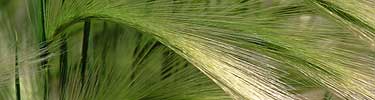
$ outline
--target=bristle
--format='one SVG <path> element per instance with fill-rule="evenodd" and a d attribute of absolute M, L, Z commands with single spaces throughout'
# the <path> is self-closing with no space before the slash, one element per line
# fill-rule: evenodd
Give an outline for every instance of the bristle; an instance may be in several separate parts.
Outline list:
<path fill-rule="evenodd" d="M 51 1 L 37 0 L 14 0 L 0 5 L 0 99 L 14 99 L 19 98 L 37 100 L 43 99 L 82 100 L 198 100 L 221 100 L 225 99 L 248 100 L 335 99 L 375 99 L 375 73 L 375 23 L 375 2 L 368 0 L 55 0 Z M 16 89 L 18 83 L 20 88 Z"/>

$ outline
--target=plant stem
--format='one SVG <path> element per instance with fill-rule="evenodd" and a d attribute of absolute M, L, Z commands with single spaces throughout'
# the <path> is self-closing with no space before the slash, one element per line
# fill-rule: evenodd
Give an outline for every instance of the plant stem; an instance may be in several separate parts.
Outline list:
<path fill-rule="evenodd" d="M 66 82 L 67 70 L 67 66 L 68 68 L 67 63 L 67 40 L 65 34 L 63 34 L 62 37 L 62 44 L 60 48 L 60 54 L 61 52 L 60 59 L 60 92 L 61 96 L 60 96 L 61 98 L 59 99 L 64 100 L 65 98 L 64 99 L 65 95 L 65 86 Z"/>
<path fill-rule="evenodd" d="M 16 100 L 21 100 L 20 86 L 19 73 L 19 69 L 18 54 L 18 37 L 16 32 L 15 36 L 16 40 L 15 49 L 15 82 L 16 96 Z"/>
<path fill-rule="evenodd" d="M 42 55 L 41 53 L 40 58 L 44 59 L 48 54 L 48 50 L 44 51 L 44 49 L 47 49 L 47 44 L 45 30 L 45 0 L 41 0 L 41 18 L 42 30 L 41 28 L 42 33 L 40 34 L 42 34 L 41 39 L 42 44 L 41 45 L 40 50 L 42 50 Z M 48 92 L 49 88 L 48 83 L 49 70 L 47 63 L 48 63 L 47 59 L 43 60 L 41 62 L 42 69 L 46 70 L 45 71 L 44 76 L 45 76 L 44 81 L 44 100 L 48 100 Z"/>
<path fill-rule="evenodd" d="M 81 72 L 82 86 L 84 85 L 85 77 L 87 62 L 88 45 L 89 41 L 90 27 L 90 23 L 91 23 L 89 19 L 86 19 L 84 25 L 84 29 L 83 40 L 82 47 L 81 58 L 82 56 L 81 61 Z"/>

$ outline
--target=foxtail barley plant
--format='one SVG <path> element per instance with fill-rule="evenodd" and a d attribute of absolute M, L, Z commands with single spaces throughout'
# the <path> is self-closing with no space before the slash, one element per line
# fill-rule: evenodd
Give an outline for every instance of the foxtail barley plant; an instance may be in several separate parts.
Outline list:
<path fill-rule="evenodd" d="M 371 0 L 0 0 L 0 100 L 375 100 L 375 1 Z"/>

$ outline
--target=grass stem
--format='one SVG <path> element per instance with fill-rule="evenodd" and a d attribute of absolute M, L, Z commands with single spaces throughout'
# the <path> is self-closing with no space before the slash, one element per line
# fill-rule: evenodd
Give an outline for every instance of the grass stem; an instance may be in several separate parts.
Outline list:
<path fill-rule="evenodd" d="M 40 56 L 40 58 L 44 58 L 48 55 L 48 51 L 43 51 L 44 50 L 46 49 L 48 45 L 46 40 L 45 25 L 45 0 L 41 0 L 41 29 L 42 27 L 41 32 L 41 40 L 42 44 L 41 45 L 40 50 L 42 50 L 43 53 Z M 48 65 L 48 60 L 46 59 L 44 60 L 42 60 L 40 64 L 41 64 L 42 68 L 43 69 L 45 70 L 44 77 L 44 100 L 48 100 L 48 94 L 49 96 L 48 92 L 49 88 L 48 82 L 49 84 L 49 69 L 47 63 Z"/>
<path fill-rule="evenodd" d="M 20 85 L 19 73 L 19 69 L 18 54 L 18 37 L 16 32 L 15 36 L 16 40 L 15 49 L 15 82 L 16 96 L 16 100 L 21 100 Z"/>
<path fill-rule="evenodd" d="M 82 46 L 81 57 L 82 57 L 81 60 L 81 71 L 82 87 L 84 84 L 86 71 L 87 61 L 87 57 L 88 49 L 89 41 L 90 27 L 91 29 L 90 25 L 91 23 L 89 19 L 86 19 L 84 25 L 84 30 Z"/>

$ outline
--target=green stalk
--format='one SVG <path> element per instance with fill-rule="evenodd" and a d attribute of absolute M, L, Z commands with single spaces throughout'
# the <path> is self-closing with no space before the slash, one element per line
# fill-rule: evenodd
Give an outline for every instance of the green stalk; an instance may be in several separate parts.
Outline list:
<path fill-rule="evenodd" d="M 20 86 L 19 73 L 19 69 L 18 54 L 18 37 L 16 32 L 15 36 L 16 40 L 15 49 L 15 82 L 16 96 L 16 100 L 21 100 Z"/>
<path fill-rule="evenodd" d="M 60 54 L 61 52 L 60 59 L 60 95 L 61 93 L 60 99 L 63 100 L 64 100 L 65 94 L 65 86 L 66 82 L 67 70 L 67 52 L 66 54 L 67 48 L 67 40 L 65 35 L 63 33 L 62 40 L 62 46 L 60 48 Z"/>
<path fill-rule="evenodd" d="M 89 39 L 90 30 L 91 26 L 90 28 L 90 23 L 91 23 L 89 19 L 86 19 L 84 25 L 84 29 L 83 40 L 82 47 L 81 58 L 82 56 L 81 61 L 81 72 L 82 86 L 84 85 L 85 77 L 87 62 L 87 58 Z"/>
<path fill-rule="evenodd" d="M 40 49 L 42 50 L 46 49 L 48 45 L 46 40 L 45 25 L 45 1 L 43 0 L 41 0 L 41 16 L 42 30 L 40 31 L 42 31 L 41 35 L 42 33 L 41 41 L 42 43 Z M 50 74 L 49 71 L 48 64 L 47 66 L 48 62 L 46 58 L 45 60 L 42 60 L 41 63 L 42 69 L 45 69 L 45 73 L 44 86 L 45 87 L 44 90 L 44 100 L 48 100 L 48 88 L 49 90 L 48 82 L 49 80 L 48 79 Z M 48 55 L 48 51 L 42 51 L 42 55 L 41 53 L 40 58 L 44 58 Z"/>

